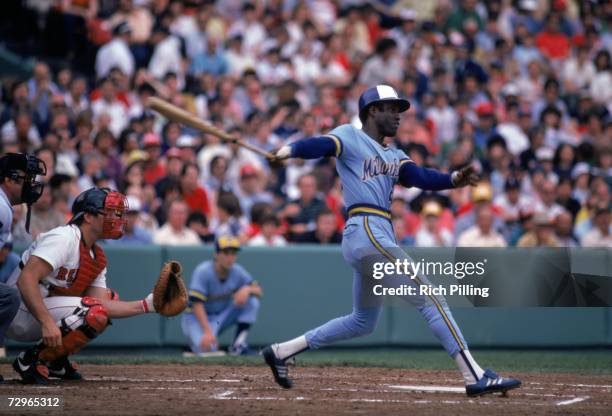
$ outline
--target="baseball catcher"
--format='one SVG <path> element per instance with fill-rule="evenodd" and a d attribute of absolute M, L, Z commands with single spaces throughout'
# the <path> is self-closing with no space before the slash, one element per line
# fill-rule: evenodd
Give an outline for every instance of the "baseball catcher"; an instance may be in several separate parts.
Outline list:
<path fill-rule="evenodd" d="M 103 332 L 112 318 L 122 318 L 155 312 L 169 316 L 180 313 L 185 307 L 187 298 L 179 262 L 170 262 L 164 266 L 153 292 L 139 301 L 120 301 L 115 293 L 106 288 L 106 258 L 103 250 L 96 242 L 101 239 L 117 239 L 122 236 L 125 223 L 124 215 L 128 208 L 125 196 L 118 192 L 105 188 L 94 187 L 80 194 L 75 200 L 72 207 L 72 217 L 67 225 L 58 227 L 40 235 L 23 254 L 19 267 L 10 279 L 19 289 L 23 301 L 7 332 L 8 337 L 23 342 L 37 342 L 34 346 L 19 354 L 12 366 L 26 384 L 46 384 L 49 377 L 73 380 L 82 379 L 74 362 L 69 361 L 68 356 L 77 352 L 91 340 Z"/>

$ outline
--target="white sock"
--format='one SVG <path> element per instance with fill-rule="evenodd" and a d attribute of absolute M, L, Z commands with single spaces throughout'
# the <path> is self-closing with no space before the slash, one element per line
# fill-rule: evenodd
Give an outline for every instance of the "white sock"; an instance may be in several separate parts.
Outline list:
<path fill-rule="evenodd" d="M 278 344 L 274 344 L 272 347 L 277 357 L 281 359 L 285 359 L 301 352 L 309 348 L 306 339 L 304 335 L 298 337 L 283 343 Z"/>
<path fill-rule="evenodd" d="M 466 384 L 473 384 L 477 382 L 483 376 L 484 372 L 482 368 L 478 365 L 468 350 L 462 350 L 455 356 L 455 360 L 464 378 Z"/>

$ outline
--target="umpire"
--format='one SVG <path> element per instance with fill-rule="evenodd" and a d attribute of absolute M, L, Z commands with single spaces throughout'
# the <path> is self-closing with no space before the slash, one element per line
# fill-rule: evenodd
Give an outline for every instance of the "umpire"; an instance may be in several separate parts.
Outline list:
<path fill-rule="evenodd" d="M 36 175 L 46 175 L 46 166 L 40 159 L 31 155 L 16 153 L 8 153 L 0 158 L 0 247 L 5 247 L 11 241 L 11 229 L 13 218 L 13 206 L 26 203 L 28 207 L 26 229 L 29 231 L 30 206 L 40 198 L 43 188 L 42 183 L 36 181 Z M 4 344 L 4 336 L 7 329 L 17 312 L 20 302 L 19 290 L 14 286 L 0 280 L 0 346 Z M 4 381 L 0 374 L 0 382 Z"/>
<path fill-rule="evenodd" d="M 236 324 L 236 333 L 232 344 L 229 348 L 229 353 L 233 355 L 247 355 L 249 351 L 246 341 L 250 327 L 255 323 L 259 306 L 259 298 L 263 295 L 260 287 L 243 267 L 236 263 L 237 254 L 240 249 L 240 241 L 234 236 L 220 236 L 216 242 L 216 253 L 213 261 L 206 261 L 198 265 L 194 271 L 190 282 L 189 299 L 189 306 L 182 319 L 182 328 L 185 335 L 189 338 L 192 351 L 196 353 L 204 353 L 210 351 L 218 351 L 217 335 Z"/>

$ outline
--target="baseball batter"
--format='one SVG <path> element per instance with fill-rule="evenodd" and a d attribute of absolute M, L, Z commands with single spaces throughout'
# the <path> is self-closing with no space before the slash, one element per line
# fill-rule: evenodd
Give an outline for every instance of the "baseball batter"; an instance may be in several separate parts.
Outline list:
<path fill-rule="evenodd" d="M 20 266 L 9 280 L 18 286 L 22 301 L 18 311 L 7 332 L 7 336 L 20 342 L 38 342 L 35 346 L 19 354 L 12 366 L 26 384 L 46 384 L 49 377 L 77 380 L 82 378 L 74 363 L 68 360 L 67 356 L 78 351 L 106 328 L 111 318 L 122 318 L 155 311 L 152 294 L 139 301 L 119 301 L 106 286 L 106 259 L 103 249 L 95 243 L 101 239 L 116 239 L 122 237 L 127 205 L 125 196 L 105 188 L 92 188 L 78 195 L 72 206 L 73 216 L 68 225 L 58 227 L 40 235 L 22 255 Z"/>
<path fill-rule="evenodd" d="M 374 330 L 382 307 L 362 304 L 362 262 L 365 256 L 373 251 L 389 261 L 410 259 L 397 244 L 391 222 L 390 207 L 394 185 L 399 182 L 402 186 L 433 190 L 440 190 L 476 184 L 478 177 L 470 166 L 448 174 L 417 166 L 403 151 L 388 146 L 384 139 L 395 135 L 400 123 L 400 114 L 410 108 L 410 102 L 400 98 L 391 86 L 379 85 L 366 90 L 359 99 L 359 115 L 363 125 L 361 130 L 349 125 L 339 126 L 326 135 L 302 140 L 281 148 L 275 155 L 280 160 L 294 157 L 309 159 L 334 155 L 337 159 L 336 167 L 341 180 L 349 218 L 344 229 L 342 245 L 343 255 L 354 271 L 353 294 L 353 309 L 350 314 L 332 320 L 292 340 L 266 347 L 262 353 L 278 384 L 287 389 L 293 385 L 288 373 L 287 360 L 308 349 L 317 349 L 335 342 L 369 334 Z M 410 300 L 421 314 L 434 334 L 455 361 L 465 380 L 467 395 L 472 396 L 509 390 L 520 386 L 521 382 L 513 378 L 503 378 L 491 370 L 482 370 L 473 357 L 443 297 L 422 295 L 412 296 Z M 419 276 L 413 280 L 407 279 L 405 283 L 419 285 L 428 284 L 426 276 Z"/>
<path fill-rule="evenodd" d="M 34 156 L 26 154 L 8 153 L 0 158 L 0 248 L 4 247 L 6 243 L 11 241 L 11 228 L 13 220 L 13 213 L 12 206 L 24 203 L 29 207 L 27 217 L 29 222 L 30 206 L 42 196 L 43 184 L 37 181 L 37 175 L 46 175 L 46 166 L 41 160 Z M 16 315 L 20 301 L 18 290 L 14 286 L 7 284 L 0 279 L 0 346 L 4 345 L 4 336 L 9 324 Z M 0 374 L 0 383 L 3 379 Z"/>

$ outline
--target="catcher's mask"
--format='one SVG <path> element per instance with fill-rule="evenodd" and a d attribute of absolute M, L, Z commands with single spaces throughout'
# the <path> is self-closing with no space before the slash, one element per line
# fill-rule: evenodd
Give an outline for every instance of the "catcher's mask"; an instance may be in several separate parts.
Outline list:
<path fill-rule="evenodd" d="M 95 187 L 89 189 L 78 195 L 73 204 L 72 209 L 73 218 L 69 221 L 69 224 L 74 223 L 86 213 L 97 215 L 104 215 L 103 230 L 102 238 L 107 239 L 117 239 L 123 236 L 125 226 L 127 221 L 124 214 L 128 211 L 128 205 L 127 198 L 122 194 L 116 191 L 113 191 L 108 188 L 99 188 Z"/>
<path fill-rule="evenodd" d="M 7 178 L 17 181 L 22 181 L 21 203 L 25 203 L 28 208 L 26 218 L 25 228 L 29 233 L 29 227 L 31 211 L 30 206 L 37 201 L 43 193 L 44 185 L 42 182 L 36 180 L 38 175 L 46 175 L 47 171 L 45 163 L 36 156 L 22 153 L 8 153 L 0 158 L 0 177 Z"/>

